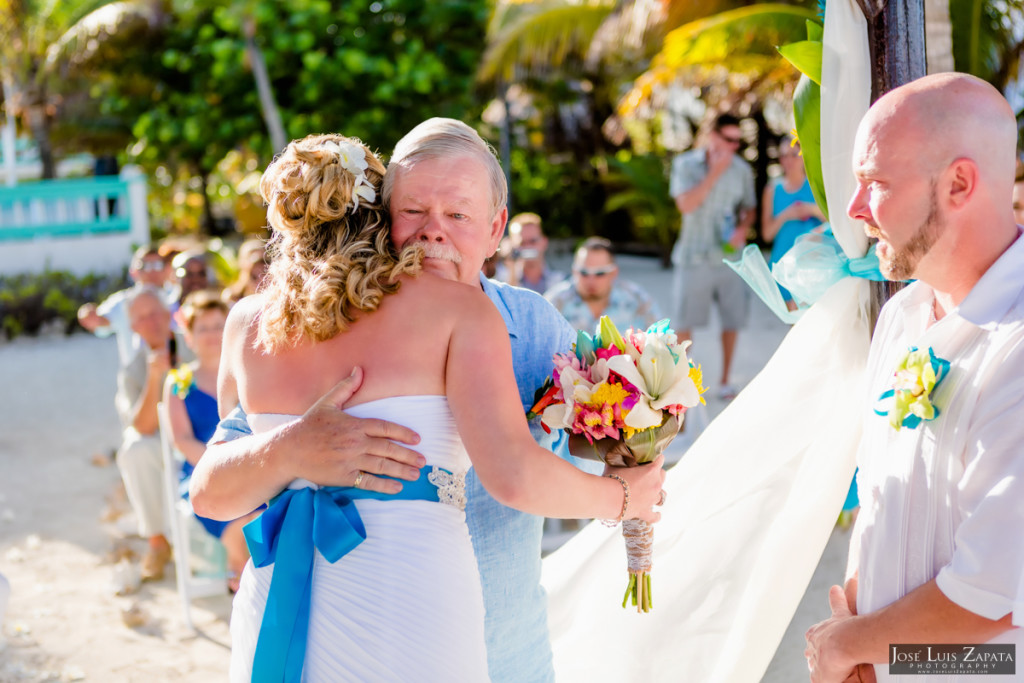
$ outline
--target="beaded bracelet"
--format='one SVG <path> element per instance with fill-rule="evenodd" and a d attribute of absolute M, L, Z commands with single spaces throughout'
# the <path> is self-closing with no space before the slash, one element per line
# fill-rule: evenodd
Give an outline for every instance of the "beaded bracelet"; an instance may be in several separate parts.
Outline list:
<path fill-rule="evenodd" d="M 604 476 L 617 480 L 622 486 L 624 495 L 622 508 L 617 519 L 613 520 L 600 520 L 602 524 L 610 528 L 617 526 L 622 521 L 628 506 L 630 499 L 630 490 L 628 482 L 618 475 L 610 473 Z"/>

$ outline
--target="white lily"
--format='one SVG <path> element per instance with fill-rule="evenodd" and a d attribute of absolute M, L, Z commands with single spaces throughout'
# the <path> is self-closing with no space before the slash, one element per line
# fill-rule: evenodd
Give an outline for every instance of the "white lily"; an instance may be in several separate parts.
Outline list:
<path fill-rule="evenodd" d="M 635 429 L 646 429 L 660 425 L 663 419 L 662 409 L 672 405 L 696 406 L 700 399 L 700 394 L 689 374 L 689 363 L 684 352 L 689 342 L 676 345 L 671 349 L 660 336 L 647 336 L 643 353 L 635 364 L 629 356 L 616 356 L 608 360 L 608 367 L 634 385 L 641 392 L 641 398 L 625 417 L 624 424 Z M 674 350 L 678 356 L 678 363 L 673 355 Z"/>
<path fill-rule="evenodd" d="M 547 407 L 542 414 L 542 422 L 552 429 L 560 429 L 569 428 L 573 425 L 574 407 L 577 402 L 585 402 L 590 400 L 594 385 L 586 379 L 570 366 L 566 366 L 559 371 L 559 382 L 564 400 L 564 404 L 554 404 Z"/>

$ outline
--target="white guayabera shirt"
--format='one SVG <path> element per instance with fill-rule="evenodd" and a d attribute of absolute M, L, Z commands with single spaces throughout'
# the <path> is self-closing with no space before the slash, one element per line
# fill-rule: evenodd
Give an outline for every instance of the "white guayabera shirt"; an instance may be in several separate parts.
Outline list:
<path fill-rule="evenodd" d="M 988 270 L 957 309 L 932 323 L 933 290 L 919 281 L 895 296 L 882 311 L 869 356 L 865 427 L 858 458 L 858 483 L 862 507 L 852 550 L 859 553 L 858 613 L 869 613 L 890 604 L 935 577 L 942 593 L 959 606 L 993 620 L 1012 612 L 1015 625 L 1024 625 L 1024 239 L 1019 238 Z M 892 374 L 901 356 L 910 347 L 932 348 L 937 357 L 950 361 L 950 372 L 933 393 L 933 402 L 941 414 L 916 428 L 892 429 L 887 417 L 874 414 L 875 400 L 892 386 Z M 1017 656 L 1024 654 L 1024 630 L 1014 629 L 991 642 L 1017 643 Z M 876 665 L 878 681 L 919 681 L 921 676 L 888 676 L 888 665 Z M 975 676 L 942 675 L 944 683 L 975 681 Z"/>

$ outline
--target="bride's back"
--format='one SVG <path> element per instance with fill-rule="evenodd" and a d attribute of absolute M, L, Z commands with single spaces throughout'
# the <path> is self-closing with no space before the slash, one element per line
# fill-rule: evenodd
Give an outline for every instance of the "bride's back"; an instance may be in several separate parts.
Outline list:
<path fill-rule="evenodd" d="M 363 381 L 358 392 L 348 403 L 353 405 L 391 396 L 410 395 L 444 395 L 446 391 L 445 377 L 451 336 L 462 315 L 471 315 L 479 305 L 491 306 L 482 290 L 427 274 L 416 277 L 403 276 L 398 293 L 384 296 L 377 310 L 360 314 L 346 330 L 325 341 L 316 342 L 304 340 L 268 353 L 256 343 L 260 312 L 267 300 L 259 295 L 245 299 L 232 311 L 225 337 L 225 353 L 237 379 L 239 399 L 247 413 L 302 414 L 357 366 L 363 370 Z"/>

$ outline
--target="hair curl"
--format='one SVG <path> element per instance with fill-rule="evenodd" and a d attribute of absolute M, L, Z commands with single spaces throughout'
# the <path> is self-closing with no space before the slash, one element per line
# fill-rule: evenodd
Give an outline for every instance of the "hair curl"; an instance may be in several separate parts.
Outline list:
<path fill-rule="evenodd" d="M 380 188 L 385 168 L 379 159 L 356 139 L 326 133 L 292 141 L 264 172 L 260 184 L 261 195 L 268 206 L 268 221 L 274 233 L 268 244 L 269 267 L 264 292 L 265 302 L 259 317 L 256 344 L 271 352 L 301 340 L 324 341 L 347 329 L 360 312 L 371 312 L 379 306 L 383 297 L 400 289 L 399 275 L 420 273 L 421 248 L 409 247 L 398 254 L 390 242 L 390 222 L 381 202 Z M 354 176 L 345 166 L 338 146 L 352 145 L 363 154 L 368 167 L 362 172 L 377 194 L 372 202 L 360 196 L 358 209 L 353 209 Z"/>

